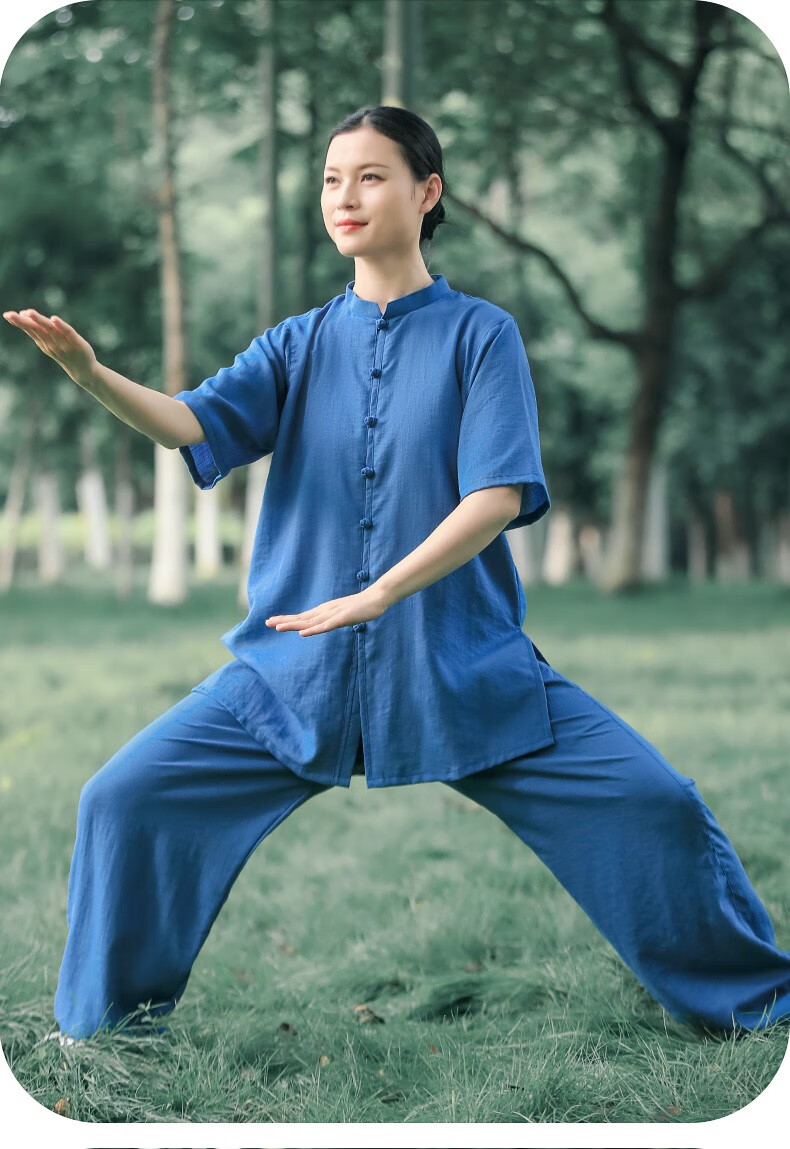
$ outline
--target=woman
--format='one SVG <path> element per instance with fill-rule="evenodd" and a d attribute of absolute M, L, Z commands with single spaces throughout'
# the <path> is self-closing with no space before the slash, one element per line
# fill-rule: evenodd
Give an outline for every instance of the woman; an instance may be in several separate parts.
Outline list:
<path fill-rule="evenodd" d="M 131 1018 L 147 1003 L 149 1016 L 170 1012 L 184 991 L 194 961 L 243 864 L 266 835 L 305 800 L 364 771 L 368 787 L 442 781 L 496 814 L 541 858 L 651 994 L 675 1019 L 723 1028 L 755 1028 L 790 1016 L 790 954 L 776 949 L 772 924 L 732 847 L 694 785 L 627 723 L 548 663 L 522 630 L 527 603 L 503 531 L 536 521 L 551 507 L 540 456 L 535 392 L 518 326 L 502 307 L 451 288 L 444 276 L 429 274 L 420 249 L 444 219 L 442 150 L 429 124 L 404 108 L 363 107 L 336 127 L 329 140 L 321 201 L 325 226 L 341 254 L 354 258 L 355 275 L 344 294 L 263 332 L 227 369 L 173 398 L 140 386 L 97 363 L 90 347 L 67 323 L 31 312 L 5 314 L 114 414 L 164 446 L 180 451 L 196 485 L 209 490 L 230 471 L 273 452 L 249 571 L 249 617 L 221 637 L 233 657 L 122 747 L 82 788 L 68 892 L 68 933 L 54 1005 L 62 1041 L 75 1041 Z"/>

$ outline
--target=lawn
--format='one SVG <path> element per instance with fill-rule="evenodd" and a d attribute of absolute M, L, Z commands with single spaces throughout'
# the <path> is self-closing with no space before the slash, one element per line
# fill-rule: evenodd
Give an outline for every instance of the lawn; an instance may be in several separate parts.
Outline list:
<path fill-rule="evenodd" d="M 772 1081 L 788 1045 L 786 1025 L 724 1038 L 676 1024 L 643 988 L 541 861 L 499 820 L 440 783 L 368 790 L 362 777 L 308 801 L 266 838 L 248 861 L 207 938 L 166 1034 L 125 1042 L 101 1036 L 69 1061 L 55 1042 L 37 1043 L 54 1024 L 52 1002 L 66 935 L 66 893 L 80 787 L 116 750 L 230 656 L 218 638 L 242 616 L 235 604 L 235 575 L 193 589 L 181 608 L 153 608 L 145 602 L 145 570 L 130 601 L 118 603 L 109 578 L 75 569 L 61 588 L 39 588 L 31 575 L 0 600 L 4 689 L 0 698 L 0 911 L 0 1039 L 7 1062 L 26 1091 L 47 1109 L 64 1100 L 68 1117 L 87 1122 L 691 1122 L 716 1119 L 744 1107 Z M 774 583 L 707 587 L 676 582 L 612 600 L 580 581 L 564 588 L 528 587 L 527 631 L 551 663 L 621 715 L 696 784 L 733 844 L 775 924 L 779 948 L 790 949 L 790 857 L 786 848 L 790 680 L 790 593 Z"/>

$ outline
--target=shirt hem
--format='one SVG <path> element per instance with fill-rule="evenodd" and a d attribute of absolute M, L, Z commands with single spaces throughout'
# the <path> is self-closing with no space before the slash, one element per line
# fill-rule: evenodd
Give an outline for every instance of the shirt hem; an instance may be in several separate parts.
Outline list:
<path fill-rule="evenodd" d="M 423 774 L 418 776 L 400 777 L 384 780 L 368 779 L 367 784 L 368 788 L 377 788 L 426 782 L 442 782 L 449 783 L 472 774 L 496 767 L 501 764 L 526 755 L 555 744 L 556 738 L 551 730 L 548 735 L 535 742 L 528 744 L 526 748 L 522 747 L 512 753 L 507 753 L 491 762 L 460 767 L 454 771 L 444 775 Z"/>
<path fill-rule="evenodd" d="M 397 775 L 379 780 L 367 773 L 356 777 L 364 777 L 367 788 L 380 788 L 430 782 L 451 782 L 526 755 L 554 744 L 555 738 L 549 721 L 549 732 L 541 737 L 502 754 L 498 754 L 494 760 L 462 765 L 449 773 L 439 774 L 429 772 L 416 775 Z M 346 777 L 338 774 L 328 777 L 306 773 L 298 763 L 272 748 L 268 742 L 252 729 L 247 720 L 235 712 L 217 695 L 199 685 L 192 688 L 192 692 L 202 693 L 223 706 L 259 745 L 263 746 L 277 761 L 286 766 L 303 781 L 326 786 L 339 786 L 350 788 L 353 771 Z"/>
<path fill-rule="evenodd" d="M 237 713 L 221 698 L 211 690 L 198 685 L 192 688 L 191 692 L 201 693 L 224 707 L 245 730 L 255 742 L 262 746 L 276 761 L 285 766 L 298 776 L 301 780 L 327 786 L 340 785 L 348 788 L 350 784 L 350 776 L 348 780 L 341 777 L 326 778 L 315 775 L 311 776 L 302 772 L 302 768 L 291 759 L 283 754 L 281 750 L 277 750 L 253 728 L 248 719 Z"/>

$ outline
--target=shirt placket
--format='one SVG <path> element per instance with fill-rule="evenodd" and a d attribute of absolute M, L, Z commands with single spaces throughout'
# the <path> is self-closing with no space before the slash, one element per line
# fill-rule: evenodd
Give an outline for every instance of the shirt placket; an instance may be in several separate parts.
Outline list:
<path fill-rule="evenodd" d="M 362 560 L 360 569 L 355 574 L 362 590 L 370 578 L 369 562 L 370 556 L 370 533 L 374 526 L 372 515 L 372 483 L 376 476 L 374 461 L 374 429 L 377 423 L 376 411 L 379 388 L 378 381 L 382 374 L 381 364 L 383 359 L 384 332 L 389 324 L 387 319 L 382 318 L 376 321 L 376 333 L 373 351 L 373 364 L 369 372 L 371 380 L 369 411 L 364 420 L 364 424 L 367 429 L 365 462 L 361 470 L 361 476 L 365 484 L 363 503 L 364 515 L 358 522 L 362 532 Z M 353 630 L 357 632 L 365 632 L 367 625 L 364 621 L 353 625 Z"/>
<path fill-rule="evenodd" d="M 370 547 L 371 533 L 375 525 L 372 515 L 373 491 L 372 483 L 377 479 L 374 465 L 374 429 L 378 423 L 376 413 L 383 358 L 384 334 L 389 324 L 387 319 L 381 318 L 376 321 L 373 349 L 373 363 L 369 371 L 371 382 L 368 413 L 363 420 L 367 431 L 365 439 L 366 447 L 364 465 L 361 469 L 361 477 L 364 482 L 363 515 L 360 519 L 362 561 L 356 576 L 361 590 L 370 579 Z M 359 709 L 364 745 L 368 747 L 368 754 L 365 760 L 365 771 L 371 777 L 369 748 L 368 715 L 366 687 L 367 669 L 366 650 L 364 642 L 367 623 L 363 621 L 352 625 L 358 636 L 358 673 Z"/>

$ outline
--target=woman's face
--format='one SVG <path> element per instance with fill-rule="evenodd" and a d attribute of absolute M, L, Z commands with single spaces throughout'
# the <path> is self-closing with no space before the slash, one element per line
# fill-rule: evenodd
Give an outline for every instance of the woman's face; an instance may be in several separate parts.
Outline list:
<path fill-rule="evenodd" d="M 325 227 L 341 254 L 352 256 L 378 257 L 403 254 L 418 246 L 423 216 L 436 204 L 442 189 L 440 177 L 435 173 L 415 186 L 411 171 L 403 160 L 394 142 L 368 125 L 337 136 L 331 141 L 326 155 L 321 203 Z M 347 229 L 337 226 L 345 218 L 360 220 L 364 226 Z"/>

